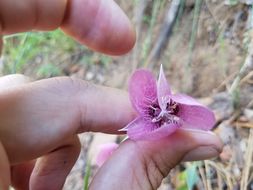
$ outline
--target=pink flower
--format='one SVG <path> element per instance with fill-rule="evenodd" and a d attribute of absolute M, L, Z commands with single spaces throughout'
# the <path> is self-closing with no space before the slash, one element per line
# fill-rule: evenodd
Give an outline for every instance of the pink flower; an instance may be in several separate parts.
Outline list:
<path fill-rule="evenodd" d="M 139 116 L 120 131 L 126 131 L 130 139 L 135 140 L 155 140 L 169 136 L 179 128 L 193 128 L 203 130 L 210 130 L 213 126 L 215 122 L 215 118 L 212 111 L 199 103 L 193 98 L 183 94 L 172 94 L 171 91 L 170 86 L 165 77 L 162 66 L 161 65 L 159 77 L 157 83 L 151 72 L 144 70 L 136 70 L 130 79 L 129 86 L 129 91 L 130 99 L 134 108 L 137 112 Z"/>
<path fill-rule="evenodd" d="M 108 159 L 111 155 L 118 147 L 119 145 L 115 143 L 106 143 L 101 145 L 100 144 L 99 151 L 99 152 L 96 158 L 96 163 L 99 167 L 103 165 L 104 162 L 108 160 Z"/>

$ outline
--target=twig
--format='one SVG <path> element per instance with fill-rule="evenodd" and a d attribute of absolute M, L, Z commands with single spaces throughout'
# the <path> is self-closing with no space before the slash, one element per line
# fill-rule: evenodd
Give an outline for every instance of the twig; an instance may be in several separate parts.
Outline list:
<path fill-rule="evenodd" d="M 141 59 L 144 64 L 144 67 L 147 67 L 147 62 L 148 54 L 150 51 L 152 39 L 152 35 L 157 18 L 159 11 L 159 10 L 161 7 L 161 1 L 159 0 L 154 0 L 153 2 L 152 13 L 150 21 L 148 30 L 147 35 L 144 41 L 142 48 L 142 52 Z"/>
<path fill-rule="evenodd" d="M 239 87 L 240 81 L 244 76 L 246 76 L 249 71 L 253 69 L 253 42 L 251 42 L 251 44 L 249 46 L 248 50 L 248 54 L 243 65 L 240 70 L 237 76 L 233 82 L 229 91 L 230 95 L 231 94 Z M 253 30 L 251 33 L 251 38 L 253 38 Z"/>
<path fill-rule="evenodd" d="M 189 56 L 188 61 L 186 65 L 186 67 L 187 67 L 191 66 L 192 60 L 193 51 L 195 44 L 197 32 L 198 26 L 199 16 L 202 3 L 202 0 L 195 0 L 194 12 L 193 19 L 191 34 L 189 46 Z"/>
<path fill-rule="evenodd" d="M 249 174 L 251 167 L 252 158 L 253 152 L 253 129 L 250 129 L 250 132 L 248 140 L 248 145 L 246 153 L 245 162 L 245 166 L 242 173 L 242 177 L 240 187 L 240 189 L 245 190 L 247 189 L 248 184 Z"/>
<path fill-rule="evenodd" d="M 227 87 L 227 86 L 231 80 L 235 77 L 237 73 L 235 72 L 233 73 L 227 77 L 220 83 L 218 87 L 213 90 L 214 94 L 222 90 L 223 87 Z"/>
<path fill-rule="evenodd" d="M 219 165 L 213 162 L 213 161 L 208 160 L 204 161 L 209 165 L 216 169 L 217 173 L 219 173 L 225 180 L 226 178 L 226 183 L 228 187 L 229 190 L 232 190 L 233 189 L 233 185 L 230 174 L 224 167 L 221 167 L 223 166 L 219 164 Z"/>
<path fill-rule="evenodd" d="M 207 182 L 204 170 L 201 166 L 197 167 L 199 168 L 199 172 L 204 186 L 204 189 L 207 189 L 207 184 L 206 180 Z"/>
<path fill-rule="evenodd" d="M 172 1 L 168 9 L 165 20 L 163 24 L 163 26 L 158 38 L 145 64 L 152 68 L 154 65 L 154 64 L 153 60 L 157 59 L 160 57 L 162 49 L 165 47 L 172 33 L 173 28 L 177 17 L 180 6 L 180 4 L 181 0 L 172 0 Z"/>
<path fill-rule="evenodd" d="M 247 108 L 251 108 L 253 105 L 253 100 L 251 100 L 246 107 Z"/>
<path fill-rule="evenodd" d="M 250 7 L 249 12 L 248 21 L 250 30 L 249 33 L 250 39 L 251 39 L 249 43 L 247 51 L 247 55 L 245 59 L 244 63 L 241 68 L 237 76 L 233 82 L 229 91 L 230 94 L 234 94 L 238 88 L 241 80 L 244 77 L 253 69 L 253 18 L 253 9 L 251 8 Z"/>
<path fill-rule="evenodd" d="M 241 110 L 235 110 L 228 120 L 228 123 L 232 123 L 233 122 L 240 116 L 241 112 Z"/>
<path fill-rule="evenodd" d="M 217 180 L 218 190 L 222 190 L 222 178 L 221 173 L 217 171 Z"/>
<path fill-rule="evenodd" d="M 136 26 L 136 32 L 137 38 L 133 53 L 132 60 L 132 66 L 131 70 L 133 71 L 134 70 L 138 67 L 138 59 L 140 47 L 140 36 L 142 25 L 142 20 L 144 13 L 145 10 L 149 2 L 148 0 L 140 0 L 136 6 L 135 5 L 134 18 L 134 22 Z"/>
<path fill-rule="evenodd" d="M 252 80 L 251 79 L 253 76 L 253 71 L 250 71 L 245 77 L 241 79 L 240 84 L 240 85 L 244 83 L 248 83 L 252 84 Z"/>
<path fill-rule="evenodd" d="M 222 190 L 222 185 L 223 179 L 227 178 L 226 177 L 226 172 L 223 167 L 219 166 L 219 165 L 212 161 L 206 160 L 206 163 L 214 169 L 216 170 L 217 176 L 217 182 L 218 190 Z"/>
<path fill-rule="evenodd" d="M 204 161 L 205 167 L 205 171 L 207 176 L 206 181 L 207 186 L 207 190 L 211 190 L 212 188 L 210 178 L 209 174 L 210 176 L 210 168 L 207 161 Z"/>
<path fill-rule="evenodd" d="M 199 19 L 202 3 L 204 1 L 200 0 L 195 0 L 195 2 L 193 14 L 193 20 L 192 24 L 190 40 L 189 45 L 188 55 L 187 60 L 184 65 L 184 73 L 182 89 L 183 91 L 188 92 L 192 90 L 193 84 L 192 67 L 191 68 L 192 64 L 193 54 L 196 40 L 198 27 L 199 21 Z"/>
<path fill-rule="evenodd" d="M 253 123 L 247 122 L 237 122 L 234 124 L 238 127 L 244 127 L 253 129 Z"/>

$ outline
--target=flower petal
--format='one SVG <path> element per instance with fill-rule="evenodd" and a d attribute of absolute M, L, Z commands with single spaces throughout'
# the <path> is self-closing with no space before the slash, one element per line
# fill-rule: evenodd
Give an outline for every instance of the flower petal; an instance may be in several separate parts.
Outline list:
<path fill-rule="evenodd" d="M 181 118 L 186 125 L 185 127 L 193 128 L 198 129 L 207 130 L 211 130 L 213 127 L 215 123 L 215 118 L 214 114 L 211 110 L 204 106 L 194 105 L 179 104 L 179 111 L 177 114 L 177 116 Z"/>
<path fill-rule="evenodd" d="M 167 101 L 166 97 L 168 97 L 171 93 L 170 85 L 169 84 L 166 79 L 163 69 L 163 68 L 162 64 L 160 67 L 160 71 L 157 87 L 157 93 L 159 105 L 163 111 L 164 110 L 165 110 L 167 105 Z"/>
<path fill-rule="evenodd" d="M 195 99 L 191 97 L 184 94 L 174 94 L 176 95 L 171 95 L 171 98 L 176 102 L 182 104 L 189 105 L 198 106 L 202 106 L 202 104 L 200 103 Z"/>
<path fill-rule="evenodd" d="M 111 155 L 118 147 L 119 145 L 115 143 L 108 143 L 100 145 L 99 149 L 100 149 L 96 159 L 96 163 L 98 166 L 102 166 L 103 164 Z"/>
<path fill-rule="evenodd" d="M 178 124 L 166 124 L 160 127 L 154 123 L 148 122 L 142 118 L 140 118 L 140 117 L 136 119 L 128 125 L 127 134 L 131 140 L 158 140 L 162 138 L 166 137 L 173 133 L 176 129 L 180 127 L 180 125 Z"/>
<path fill-rule="evenodd" d="M 138 71 L 134 72 L 129 82 L 129 91 L 130 99 L 136 111 L 142 114 L 146 111 L 146 108 L 150 106 L 153 101 L 157 98 L 156 83 L 156 81 L 152 73 L 148 71 L 144 70 L 136 70 Z"/>
<path fill-rule="evenodd" d="M 197 129 L 208 130 L 212 129 L 216 121 L 215 118 L 214 114 L 210 109 L 205 106 L 201 104 L 195 99 L 191 97 L 184 94 L 178 94 L 174 95 L 170 95 L 172 99 L 179 104 L 179 111 L 176 115 L 181 118 L 185 124 L 186 125 L 185 127 L 193 128 Z"/>

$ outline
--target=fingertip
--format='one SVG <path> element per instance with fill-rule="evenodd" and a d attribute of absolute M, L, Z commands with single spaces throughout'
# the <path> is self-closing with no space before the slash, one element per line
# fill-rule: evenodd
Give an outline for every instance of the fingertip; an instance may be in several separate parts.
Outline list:
<path fill-rule="evenodd" d="M 183 161 L 193 161 L 204 160 L 217 157 L 220 153 L 219 149 L 216 148 L 216 146 L 201 146 L 197 148 L 193 150 L 192 150 L 185 155 L 183 159 Z"/>
<path fill-rule="evenodd" d="M 207 131 L 192 129 L 181 129 L 180 128 L 179 133 L 183 134 L 190 142 L 193 146 L 185 152 L 185 154 L 182 160 L 183 161 L 191 161 L 204 160 L 214 158 L 218 156 L 222 151 L 223 147 L 223 143 L 220 138 L 216 134 L 211 131 Z"/>
<path fill-rule="evenodd" d="M 92 0 L 73 0 L 69 1 L 65 17 L 61 27 L 64 32 L 72 36 L 81 43 L 86 45 L 92 49 L 104 53 L 114 55 L 118 55 L 126 53 L 134 46 L 136 36 L 135 31 L 129 20 L 125 14 L 114 1 Z"/>
<path fill-rule="evenodd" d="M 181 133 L 184 134 L 190 137 L 196 144 L 200 146 L 204 146 L 208 145 L 212 146 L 219 152 L 223 151 L 222 150 L 224 145 L 221 139 L 218 135 L 211 131 L 207 131 L 203 130 L 193 129 L 182 128 L 178 130 L 180 134 Z"/>

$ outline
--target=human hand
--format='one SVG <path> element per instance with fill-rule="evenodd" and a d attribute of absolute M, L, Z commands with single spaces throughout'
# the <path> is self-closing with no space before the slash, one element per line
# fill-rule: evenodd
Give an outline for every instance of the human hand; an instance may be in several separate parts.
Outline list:
<path fill-rule="evenodd" d="M 29 83 L 27 79 L 22 76 L 15 75 L 1 78 L 0 84 L 0 185 L 5 190 L 10 183 L 17 189 L 62 189 L 65 179 L 76 160 L 80 150 L 80 144 L 76 133 L 90 131 L 118 134 L 118 130 L 133 119 L 134 115 L 126 93 L 115 89 L 95 86 L 80 80 L 74 80 L 66 77 L 50 79 Z M 91 0 L 73 0 L 68 2 L 65 0 L 47 1 L 33 0 L 26 1 L 10 0 L 0 1 L 0 33 L 5 34 L 19 32 L 32 29 L 47 30 L 56 28 L 60 26 L 64 31 L 83 43 L 98 51 L 111 54 L 120 54 L 129 50 L 134 45 L 134 33 L 127 19 L 113 1 Z M 94 179 L 90 187 L 92 189 L 156 189 L 165 174 L 183 159 L 201 159 L 215 156 L 221 150 L 222 144 L 216 136 L 202 132 L 179 131 L 169 138 L 156 142 L 142 142 L 126 141 L 103 166 Z M 203 147 L 202 151 L 196 147 Z"/>
<path fill-rule="evenodd" d="M 80 143 L 77 137 L 78 133 L 90 131 L 109 133 L 119 133 L 116 131 L 134 117 L 126 92 L 109 88 L 96 86 L 81 80 L 76 80 L 66 77 L 60 77 L 29 83 L 27 77 L 20 75 L 12 75 L 0 78 L 0 100 L 1 104 L 0 113 L 0 140 L 5 150 L 9 162 L 12 167 L 11 171 L 12 185 L 18 189 L 26 189 L 30 186 L 31 189 L 60 189 L 64 183 L 65 179 L 75 162 L 80 152 Z M 8 177 L 5 165 L 0 163 L 0 174 L 3 178 Z M 38 158 L 37 161 L 28 161 Z M 1 158 L 4 152 L 2 149 Z M 7 163 L 6 160 L 1 163 Z"/>
<path fill-rule="evenodd" d="M 0 83 L 0 101 L 2 102 L 0 108 L 0 138 L 8 156 L 8 159 L 11 166 L 11 184 L 18 189 L 61 189 L 68 174 L 77 159 L 80 149 L 80 144 L 76 134 L 89 131 L 117 134 L 119 129 L 133 119 L 135 115 L 132 110 L 131 106 L 126 93 L 116 89 L 96 86 L 80 80 L 76 80 L 65 77 L 52 78 L 30 83 L 23 76 L 17 75 L 2 77 Z M 217 136 L 209 132 L 189 130 L 179 130 L 169 137 L 158 141 L 136 141 L 128 140 L 121 144 L 120 146 L 107 162 L 103 165 L 92 181 L 89 189 L 116 189 L 133 189 L 137 190 L 157 189 L 163 178 L 175 166 L 181 161 L 206 159 L 218 155 L 222 148 L 222 144 Z M 7 182 L 9 181 L 4 178 L 8 172 L 6 167 L 7 159 L 4 160 L 2 152 L 2 163 L 0 163 L 0 175 Z M 37 161 L 29 161 L 38 158 Z"/>

